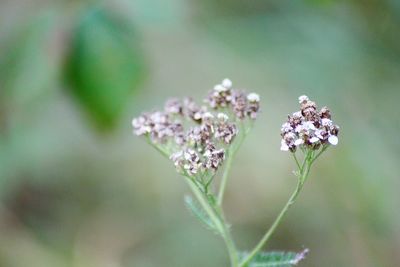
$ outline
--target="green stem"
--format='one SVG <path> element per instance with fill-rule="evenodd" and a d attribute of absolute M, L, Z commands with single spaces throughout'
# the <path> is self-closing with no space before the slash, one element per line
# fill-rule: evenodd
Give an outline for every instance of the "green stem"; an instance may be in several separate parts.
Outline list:
<path fill-rule="evenodd" d="M 148 144 L 149 144 L 153 147 L 164 156 L 164 157 L 169 158 L 170 155 L 169 154 L 167 151 L 156 144 L 155 144 L 151 141 L 149 136 L 147 136 L 146 140 Z"/>
<path fill-rule="evenodd" d="M 267 242 L 270 238 L 291 206 L 295 203 L 295 201 L 299 194 L 308 176 L 312 162 L 312 153 L 307 153 L 304 162 L 303 166 L 300 170 L 300 176 L 295 190 L 284 207 L 279 214 L 271 226 L 256 246 L 240 264 L 239 267 L 245 267 L 251 261 Z"/>
<path fill-rule="evenodd" d="M 224 194 L 226 187 L 227 182 L 229 174 L 232 164 L 234 153 L 230 154 L 232 155 L 227 154 L 228 158 L 226 164 L 226 165 L 222 178 L 219 190 L 217 201 L 218 206 L 221 206 L 222 204 Z"/>
<path fill-rule="evenodd" d="M 203 208 L 212 221 L 223 238 L 227 248 L 229 255 L 232 267 L 239 267 L 239 262 L 236 248 L 232 238 L 226 224 L 222 214 L 211 206 L 207 200 L 205 199 L 203 194 L 196 185 L 192 181 L 191 179 L 187 179 L 188 183 L 192 191 Z"/>
<path fill-rule="evenodd" d="M 299 170 L 303 167 L 300 166 L 300 164 L 297 158 L 296 153 L 292 153 L 293 156 L 295 160 L 297 166 Z"/>
<path fill-rule="evenodd" d="M 241 146 L 245 138 L 249 133 L 252 127 L 252 123 L 247 129 L 241 122 L 240 127 L 242 132 L 240 139 L 236 145 L 232 147 L 231 151 L 227 154 L 227 158 L 226 165 L 222 178 L 218 194 L 217 200 L 217 204 L 218 206 L 222 206 L 223 199 L 229 175 L 229 174 L 234 156 Z"/>
<path fill-rule="evenodd" d="M 312 164 L 328 147 L 328 145 L 325 145 L 319 152 L 312 160 Z"/>

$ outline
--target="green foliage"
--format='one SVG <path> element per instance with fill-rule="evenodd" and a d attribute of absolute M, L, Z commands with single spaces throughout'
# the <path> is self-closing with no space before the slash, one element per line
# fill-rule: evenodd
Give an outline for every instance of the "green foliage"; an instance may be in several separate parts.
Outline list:
<path fill-rule="evenodd" d="M 304 259 L 305 255 L 308 251 L 307 249 L 299 253 L 291 252 L 276 251 L 268 252 L 261 252 L 257 254 L 249 264 L 248 267 L 289 267 L 297 265 L 300 261 Z M 243 258 L 247 255 L 243 252 L 242 256 Z"/>
<path fill-rule="evenodd" d="M 184 197 L 184 201 L 187 207 L 196 218 L 204 224 L 207 228 L 216 232 L 217 233 L 218 231 L 215 226 L 214 224 L 209 217 L 205 212 L 199 205 L 199 204 L 194 201 L 193 198 L 187 195 Z"/>
<path fill-rule="evenodd" d="M 7 52 L 2 55 L 2 59 L 0 63 L 0 74 L 1 86 L 4 90 L 4 95 L 2 99 L 7 99 L 7 105 L 16 105 L 19 107 L 30 107 L 32 103 L 36 103 L 53 90 L 56 85 L 59 72 L 59 58 L 56 52 L 55 31 L 56 19 L 57 15 L 53 12 L 49 10 L 29 21 L 29 25 L 24 27 L 15 33 L 9 42 Z"/>
<path fill-rule="evenodd" d="M 144 65 L 136 32 L 124 21 L 117 20 L 104 10 L 100 9 L 91 9 L 84 13 L 73 34 L 69 61 L 67 64 L 67 81 L 69 82 L 72 93 L 80 102 L 88 114 L 101 129 L 109 129 L 113 127 L 117 121 L 118 117 L 126 105 L 131 102 L 131 94 L 138 86 L 143 77 L 144 71 Z"/>

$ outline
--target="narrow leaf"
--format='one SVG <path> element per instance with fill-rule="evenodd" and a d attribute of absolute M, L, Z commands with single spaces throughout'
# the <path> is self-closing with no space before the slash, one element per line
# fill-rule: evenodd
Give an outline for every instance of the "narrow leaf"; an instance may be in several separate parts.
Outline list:
<path fill-rule="evenodd" d="M 214 224 L 206 213 L 193 199 L 193 198 L 187 195 L 184 197 L 184 201 L 187 207 L 195 217 L 201 221 L 207 228 L 216 232 L 218 232 Z"/>
<path fill-rule="evenodd" d="M 304 259 L 309 250 L 306 249 L 299 253 L 293 252 L 274 251 L 270 252 L 261 252 L 255 256 L 248 266 L 251 267 L 289 267 L 294 266 Z M 246 258 L 246 253 L 242 253 L 242 258 Z"/>

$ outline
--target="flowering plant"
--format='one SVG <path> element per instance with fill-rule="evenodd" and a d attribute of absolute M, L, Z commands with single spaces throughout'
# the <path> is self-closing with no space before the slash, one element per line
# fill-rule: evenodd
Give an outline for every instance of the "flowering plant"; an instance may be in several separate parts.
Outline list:
<path fill-rule="evenodd" d="M 231 267 L 243 267 L 292 266 L 303 260 L 308 250 L 297 253 L 291 252 L 261 252 L 262 248 L 270 238 L 288 210 L 292 206 L 306 181 L 312 165 L 319 156 L 330 146 L 338 144 L 338 137 L 339 127 L 332 122 L 330 112 L 327 106 L 318 111 L 316 104 L 306 96 L 299 97 L 300 111 L 293 113 L 281 127 L 281 150 L 291 152 L 298 168 L 295 172 L 298 182 L 295 190 L 284 207 L 275 220 L 272 225 L 254 248 L 246 253 L 238 250 L 232 236 L 230 227 L 226 220 L 222 207 L 223 198 L 233 159 L 243 141 L 251 129 L 260 109 L 260 96 L 254 92 L 248 94 L 243 91 L 234 89 L 230 80 L 226 79 L 212 89 L 204 101 L 206 105 L 198 105 L 190 97 L 182 100 L 171 99 L 166 102 L 164 110 L 145 113 L 132 121 L 133 130 L 136 135 L 142 136 L 163 155 L 172 160 L 178 172 L 184 177 L 197 201 L 190 196 L 185 197 L 185 202 L 194 215 L 210 229 L 221 236 L 225 243 L 230 259 Z M 225 164 L 218 188 L 215 184 L 217 171 Z"/>

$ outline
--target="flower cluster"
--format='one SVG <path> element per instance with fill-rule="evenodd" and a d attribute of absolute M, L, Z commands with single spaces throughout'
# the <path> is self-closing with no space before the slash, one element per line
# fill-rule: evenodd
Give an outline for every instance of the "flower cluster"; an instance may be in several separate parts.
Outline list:
<path fill-rule="evenodd" d="M 145 113 L 138 117 L 132 120 L 132 125 L 134 129 L 134 133 L 139 136 L 144 135 L 149 135 L 154 142 L 161 143 L 166 143 L 169 138 L 176 136 L 183 132 L 183 125 L 178 121 L 172 121 L 171 117 L 168 113 L 164 112 L 157 111 L 152 113 Z"/>
<path fill-rule="evenodd" d="M 299 97 L 300 110 L 288 116 L 288 120 L 282 125 L 281 132 L 281 150 L 295 152 L 297 148 L 305 148 L 315 150 L 319 149 L 321 146 L 332 145 L 337 145 L 338 139 L 339 126 L 335 125 L 331 119 L 330 111 L 327 107 L 323 107 L 319 112 L 314 101 L 310 101 L 308 97 L 303 95 Z"/>
<path fill-rule="evenodd" d="M 238 119 L 242 120 L 248 117 L 255 120 L 260 108 L 260 99 L 259 95 L 255 93 L 251 93 L 247 95 L 243 91 L 234 89 L 232 87 L 232 82 L 228 79 L 224 79 L 221 84 L 215 85 L 214 89 L 210 91 L 206 101 L 213 109 L 217 109 L 230 108 L 231 110 Z"/>
<path fill-rule="evenodd" d="M 178 99 L 170 99 L 165 103 L 163 111 L 157 111 L 143 114 L 132 120 L 133 132 L 139 136 L 145 136 L 155 146 L 166 153 L 174 163 L 178 171 L 184 175 L 195 176 L 208 172 L 215 173 L 222 164 L 225 158 L 226 151 L 234 141 L 239 132 L 238 121 L 243 121 L 247 119 L 252 120 L 256 118 L 260 108 L 260 99 L 258 95 L 254 93 L 246 94 L 242 91 L 236 90 L 232 88 L 232 82 L 228 79 L 224 79 L 221 84 L 216 85 L 204 101 L 209 106 L 203 105 L 199 105 L 190 98 Z"/>

